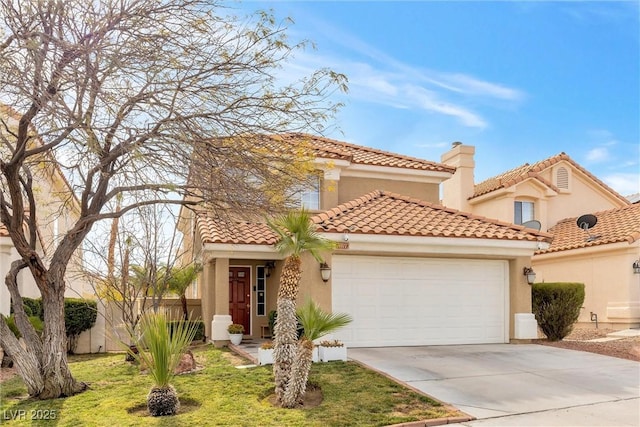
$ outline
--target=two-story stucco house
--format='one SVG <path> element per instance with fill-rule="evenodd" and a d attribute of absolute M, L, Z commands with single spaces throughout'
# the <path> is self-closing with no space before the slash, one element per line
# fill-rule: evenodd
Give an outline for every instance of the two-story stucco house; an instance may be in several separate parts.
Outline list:
<path fill-rule="evenodd" d="M 450 207 L 501 220 L 536 227 L 553 235 L 553 242 L 549 248 L 536 251 L 531 262 L 538 281 L 564 281 L 585 283 L 585 301 L 579 323 L 595 325 L 596 318 L 604 326 L 618 329 L 640 326 L 640 273 L 632 267 L 640 258 L 640 209 L 612 189 L 564 153 L 530 164 L 526 164 L 476 184 L 474 180 L 474 159 L 475 147 L 454 143 L 453 147 L 441 157 L 441 162 L 457 168 L 453 178 L 443 183 L 443 204 Z M 597 222 L 593 228 L 586 231 L 578 225 L 578 219 L 585 214 L 595 215 Z"/>
<path fill-rule="evenodd" d="M 301 195 L 301 204 L 312 211 L 319 231 L 338 244 L 338 250 L 324 255 L 331 274 L 323 280 L 319 264 L 312 257 L 304 258 L 300 299 L 312 298 L 327 310 L 350 313 L 355 321 L 335 335 L 351 346 L 381 346 L 492 343 L 503 343 L 518 338 L 531 338 L 531 292 L 523 273 L 535 251 L 548 247 L 551 235 L 514 224 L 444 207 L 439 204 L 440 183 L 453 179 L 456 167 L 305 134 L 290 134 L 271 137 L 283 144 L 304 141 L 311 146 L 319 176 L 317 184 Z M 269 312 L 275 308 L 282 257 L 273 247 L 276 237 L 264 223 L 242 221 L 228 222 L 202 211 L 198 215 L 184 209 L 180 226 L 196 257 L 203 263 L 203 271 L 197 283 L 197 296 L 201 297 L 206 334 L 216 345 L 228 341 L 226 326 L 233 322 L 245 325 L 247 335 L 258 338 L 266 331 Z"/>

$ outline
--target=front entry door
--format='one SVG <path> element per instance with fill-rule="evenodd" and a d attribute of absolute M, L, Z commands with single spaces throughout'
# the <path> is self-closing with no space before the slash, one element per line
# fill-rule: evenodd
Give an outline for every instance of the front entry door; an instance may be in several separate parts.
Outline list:
<path fill-rule="evenodd" d="M 245 327 L 245 334 L 250 334 L 250 267 L 229 267 L 229 312 L 232 318 L 232 323 L 241 324 Z"/>

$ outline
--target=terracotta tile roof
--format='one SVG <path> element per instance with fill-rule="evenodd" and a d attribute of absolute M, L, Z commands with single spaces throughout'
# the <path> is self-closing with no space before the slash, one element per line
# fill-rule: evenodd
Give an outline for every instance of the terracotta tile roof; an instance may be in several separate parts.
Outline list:
<path fill-rule="evenodd" d="M 307 143 L 312 151 L 314 156 L 316 157 L 340 160 L 347 160 L 355 164 L 381 166 L 450 173 L 455 173 L 455 167 L 435 162 L 357 145 L 322 137 L 299 133 L 290 133 L 270 137 L 276 140 L 285 141 L 294 144 Z"/>
<path fill-rule="evenodd" d="M 539 232 L 519 226 L 466 213 L 392 193 L 378 190 L 316 216 L 312 219 L 323 231 L 341 233 L 347 231 L 354 234 L 373 234 L 436 237 L 454 237 L 534 241 L 549 241 L 551 237 L 549 233 Z"/>
<path fill-rule="evenodd" d="M 600 212 L 594 214 L 598 220 L 595 226 L 586 232 L 577 226 L 577 218 L 568 218 L 559 222 L 548 231 L 555 236 L 551 246 L 546 250 L 536 252 L 536 254 L 555 252 L 622 242 L 635 243 L 640 237 L 640 204 L 633 204 L 628 206 Z M 589 239 L 590 235 L 598 238 Z"/>
<path fill-rule="evenodd" d="M 606 190 L 622 201 L 627 203 L 629 201 L 612 189 L 599 179 L 570 158 L 565 152 L 559 154 L 533 164 L 526 163 L 521 166 L 490 178 L 475 185 L 474 194 L 469 198 L 472 199 L 499 189 L 510 187 L 529 178 L 536 179 L 557 192 L 558 188 L 539 174 L 541 172 L 556 164 L 561 161 L 566 161 L 593 180 Z"/>
<path fill-rule="evenodd" d="M 196 225 L 200 233 L 202 243 L 242 244 L 273 245 L 277 240 L 277 235 L 271 231 L 265 223 L 262 223 L 216 219 L 201 213 L 196 216 Z"/>

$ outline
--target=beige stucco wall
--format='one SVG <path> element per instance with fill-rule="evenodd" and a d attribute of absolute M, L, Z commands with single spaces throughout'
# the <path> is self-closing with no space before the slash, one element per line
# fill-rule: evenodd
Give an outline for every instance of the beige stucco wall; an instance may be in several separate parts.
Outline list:
<path fill-rule="evenodd" d="M 405 181 L 351 177 L 342 177 L 339 182 L 338 189 L 338 203 L 340 204 L 348 202 L 376 190 L 384 190 L 415 198 L 432 203 L 439 203 L 439 185 L 435 184 Z M 330 206 L 325 209 L 329 209 L 334 206 Z"/>
<path fill-rule="evenodd" d="M 640 257 L 640 241 L 633 245 L 618 244 L 568 251 L 553 255 L 538 255 L 533 258 L 533 265 L 537 275 L 536 281 L 555 282 L 579 282 L 585 284 L 585 301 L 578 322 L 595 327 L 595 323 L 591 321 L 591 313 L 596 313 L 600 324 L 616 329 L 640 326 L 640 274 L 633 274 L 632 263 Z"/>

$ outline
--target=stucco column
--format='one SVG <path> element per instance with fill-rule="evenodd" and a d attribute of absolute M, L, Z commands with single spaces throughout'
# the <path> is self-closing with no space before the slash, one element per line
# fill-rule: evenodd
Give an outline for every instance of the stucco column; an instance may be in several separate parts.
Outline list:
<path fill-rule="evenodd" d="M 229 338 L 227 328 L 232 322 L 231 316 L 229 313 L 229 258 L 217 258 L 215 261 L 215 267 L 213 277 L 213 291 L 215 295 L 212 302 L 213 312 L 213 318 L 211 324 L 211 341 L 217 346 L 222 346 L 228 344 Z"/>
<path fill-rule="evenodd" d="M 531 259 L 528 257 L 519 257 L 509 262 L 509 291 L 510 303 L 509 326 L 509 336 L 510 340 L 517 339 L 533 339 L 537 338 L 537 323 L 532 312 L 532 296 L 531 285 L 528 284 L 523 272 L 524 267 L 531 267 Z"/>
<path fill-rule="evenodd" d="M 213 316 L 215 298 L 214 285 L 214 280 L 215 260 L 209 260 L 205 262 L 201 275 L 200 285 L 201 299 L 201 310 L 202 320 L 205 326 L 205 336 L 211 338 L 211 323 Z"/>

